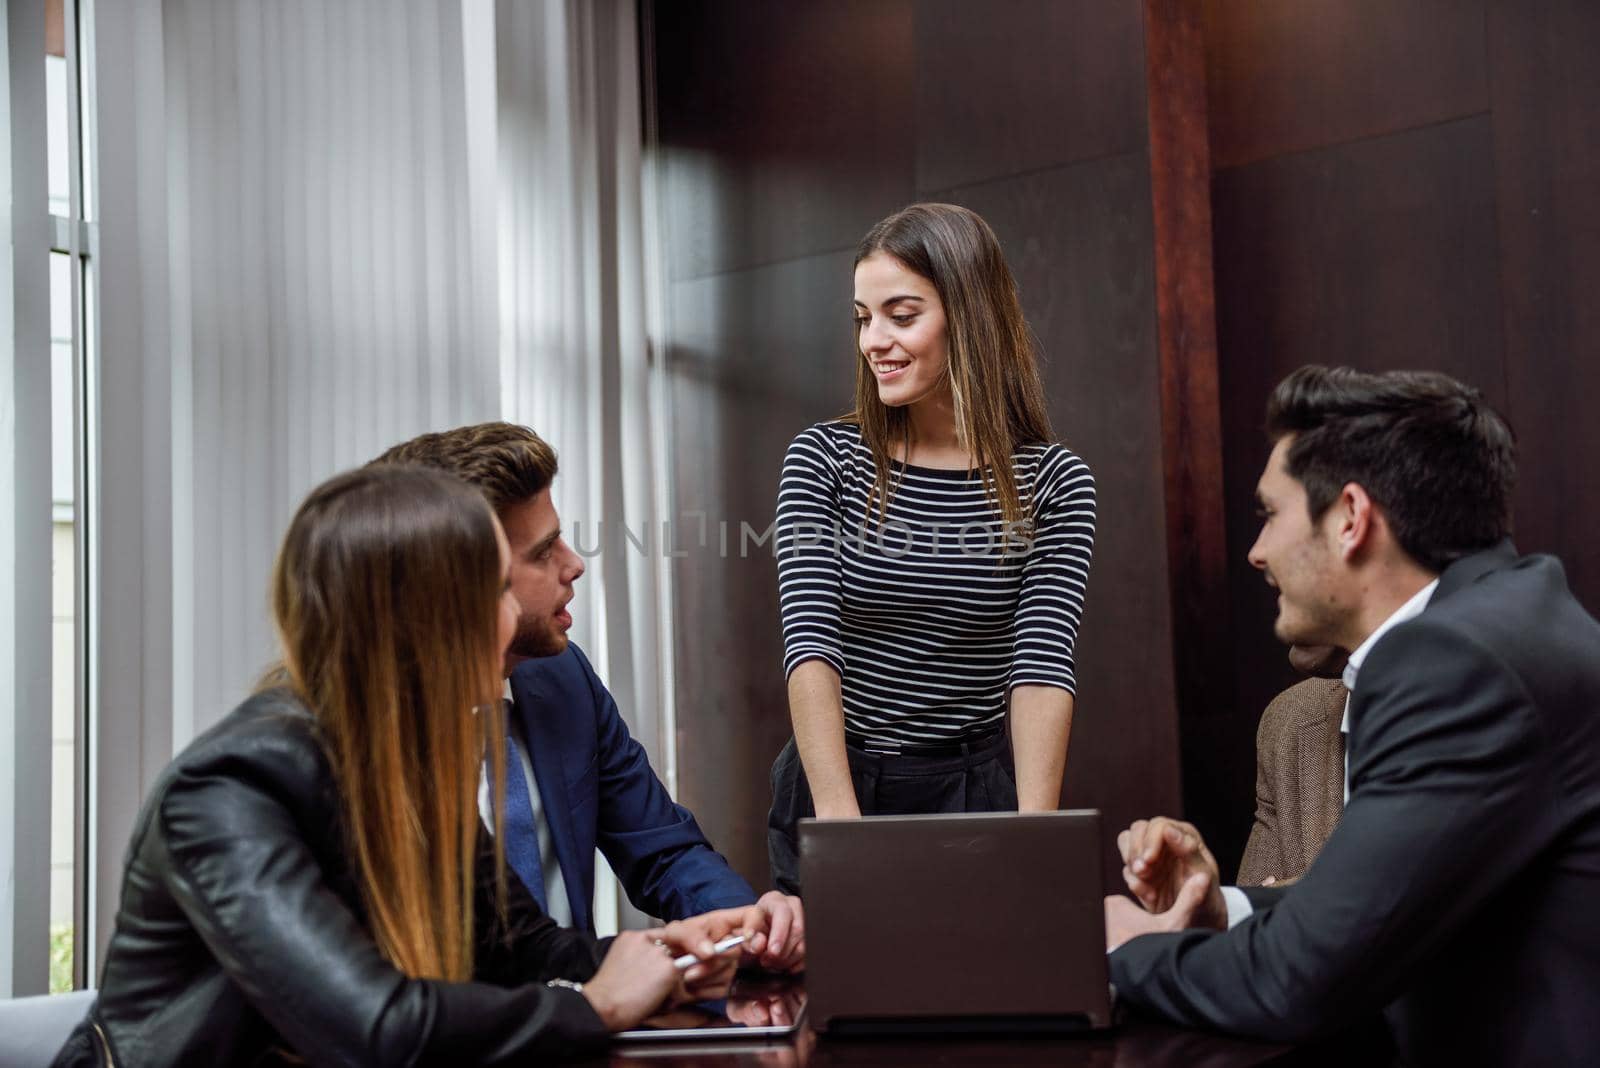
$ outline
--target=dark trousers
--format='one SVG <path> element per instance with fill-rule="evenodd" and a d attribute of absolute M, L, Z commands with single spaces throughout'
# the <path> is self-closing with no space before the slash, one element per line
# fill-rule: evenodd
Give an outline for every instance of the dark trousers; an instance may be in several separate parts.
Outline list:
<path fill-rule="evenodd" d="M 869 753 L 847 742 L 847 755 L 852 783 L 862 815 L 1014 811 L 1018 804 L 1011 751 L 1004 727 L 970 743 L 951 743 L 948 755 L 886 755 Z M 795 742 L 791 736 L 775 762 L 771 774 L 773 801 L 768 820 L 768 847 L 774 887 L 787 894 L 800 894 L 797 820 L 815 815 L 813 800 Z"/>

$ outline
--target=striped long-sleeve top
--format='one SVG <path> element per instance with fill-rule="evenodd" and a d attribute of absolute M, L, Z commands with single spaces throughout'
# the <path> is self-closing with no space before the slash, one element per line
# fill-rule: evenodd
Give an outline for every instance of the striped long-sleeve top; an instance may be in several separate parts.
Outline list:
<path fill-rule="evenodd" d="M 1073 649 L 1082 613 L 1095 530 L 1095 485 L 1087 464 L 1059 444 L 1024 446 L 1011 458 L 1029 529 L 1008 531 L 976 473 L 895 464 L 890 505 L 881 521 L 876 502 L 867 510 L 875 474 L 871 453 L 854 424 L 832 421 L 808 428 L 791 443 L 780 481 L 776 531 L 786 675 L 806 660 L 823 659 L 840 674 L 846 730 L 873 751 L 892 751 L 907 743 L 945 742 L 970 736 L 1002 721 L 1011 686 L 1037 683 L 1075 692 Z"/>

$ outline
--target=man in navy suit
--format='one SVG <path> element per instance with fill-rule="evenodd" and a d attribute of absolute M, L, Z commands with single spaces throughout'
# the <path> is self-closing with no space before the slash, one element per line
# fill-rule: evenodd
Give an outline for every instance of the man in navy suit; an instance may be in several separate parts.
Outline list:
<path fill-rule="evenodd" d="M 1382 1010 L 1406 1064 L 1564 1065 L 1593 1062 L 1600 1041 L 1600 700 L 1600 624 L 1573 598 L 1560 563 L 1550 556 L 1518 556 L 1508 539 L 1515 468 L 1511 432 L 1476 391 L 1443 375 L 1409 372 L 1376 375 L 1310 366 L 1291 374 L 1274 392 L 1266 422 L 1275 444 L 1257 489 L 1264 525 L 1248 557 L 1278 594 L 1277 635 L 1282 641 L 1346 649 L 1348 800 L 1338 826 L 1301 881 L 1287 888 L 1220 888 L 1215 863 L 1194 827 L 1172 819 L 1141 820 L 1119 836 L 1125 879 L 1147 911 L 1122 896 L 1105 901 L 1111 978 L 1123 998 L 1178 1023 L 1291 1042 L 1344 1032 Z"/>
<path fill-rule="evenodd" d="M 772 970 L 799 970 L 804 962 L 803 912 L 799 899 L 773 891 L 760 898 L 709 844 L 689 811 L 671 799 L 587 658 L 568 638 L 573 585 L 584 573 L 583 561 L 564 540 L 550 490 L 558 467 L 554 450 L 528 428 L 492 422 L 423 436 L 392 448 L 375 462 L 420 464 L 448 471 L 483 490 L 504 526 L 512 556 L 511 586 L 523 610 L 507 663 L 510 708 L 503 836 L 508 863 L 553 918 L 565 925 L 593 931 L 593 855 L 598 845 L 637 908 L 670 921 L 717 909 L 759 905 L 768 916 L 769 930 L 750 960 Z"/>

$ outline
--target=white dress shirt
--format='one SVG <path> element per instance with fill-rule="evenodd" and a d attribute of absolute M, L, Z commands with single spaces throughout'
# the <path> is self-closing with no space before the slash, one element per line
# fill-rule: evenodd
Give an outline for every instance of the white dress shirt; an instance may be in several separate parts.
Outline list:
<path fill-rule="evenodd" d="M 518 754 L 529 792 L 534 824 L 537 829 L 541 871 L 544 878 L 547 913 L 559 926 L 568 927 L 572 925 L 572 912 L 559 862 L 554 851 L 552 832 L 543 814 L 540 789 L 529 755 L 529 746 L 512 711 L 509 681 L 504 689 L 508 729 L 516 733 Z M 486 770 L 481 776 L 478 797 L 480 816 L 492 833 L 494 827 L 489 778 Z"/>
<path fill-rule="evenodd" d="M 1347 804 L 1349 799 L 1349 752 L 1348 741 L 1350 700 L 1361 666 L 1376 643 L 1391 629 L 1418 616 L 1426 607 L 1440 581 L 1436 578 L 1421 589 L 1375 629 L 1349 656 L 1341 678 L 1347 692 L 1340 730 L 1344 738 L 1344 797 Z M 1236 886 L 1224 886 L 1222 892 L 1228 911 L 1228 925 L 1230 929 L 1251 914 L 1253 909 L 1247 896 Z"/>

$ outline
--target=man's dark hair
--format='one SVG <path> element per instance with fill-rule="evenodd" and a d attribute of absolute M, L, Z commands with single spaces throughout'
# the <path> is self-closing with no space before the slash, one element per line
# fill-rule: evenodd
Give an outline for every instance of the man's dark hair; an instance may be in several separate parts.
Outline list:
<path fill-rule="evenodd" d="M 556 452 L 529 428 L 503 422 L 491 422 L 423 435 L 392 447 L 371 463 L 416 465 L 442 470 L 478 488 L 497 512 L 533 498 L 550 485 L 557 472 Z"/>
<path fill-rule="evenodd" d="M 1304 485 L 1311 519 L 1320 519 L 1348 483 L 1358 483 L 1383 511 L 1402 549 L 1422 566 L 1435 573 L 1458 558 L 1495 545 L 1511 533 L 1511 501 L 1515 483 L 1515 439 L 1509 426 L 1486 402 L 1479 391 L 1439 372 L 1398 371 L 1375 374 L 1343 368 L 1308 366 L 1294 371 L 1277 386 L 1267 404 L 1266 429 L 1272 441 L 1293 435 L 1285 460 L 1288 474 Z"/>

